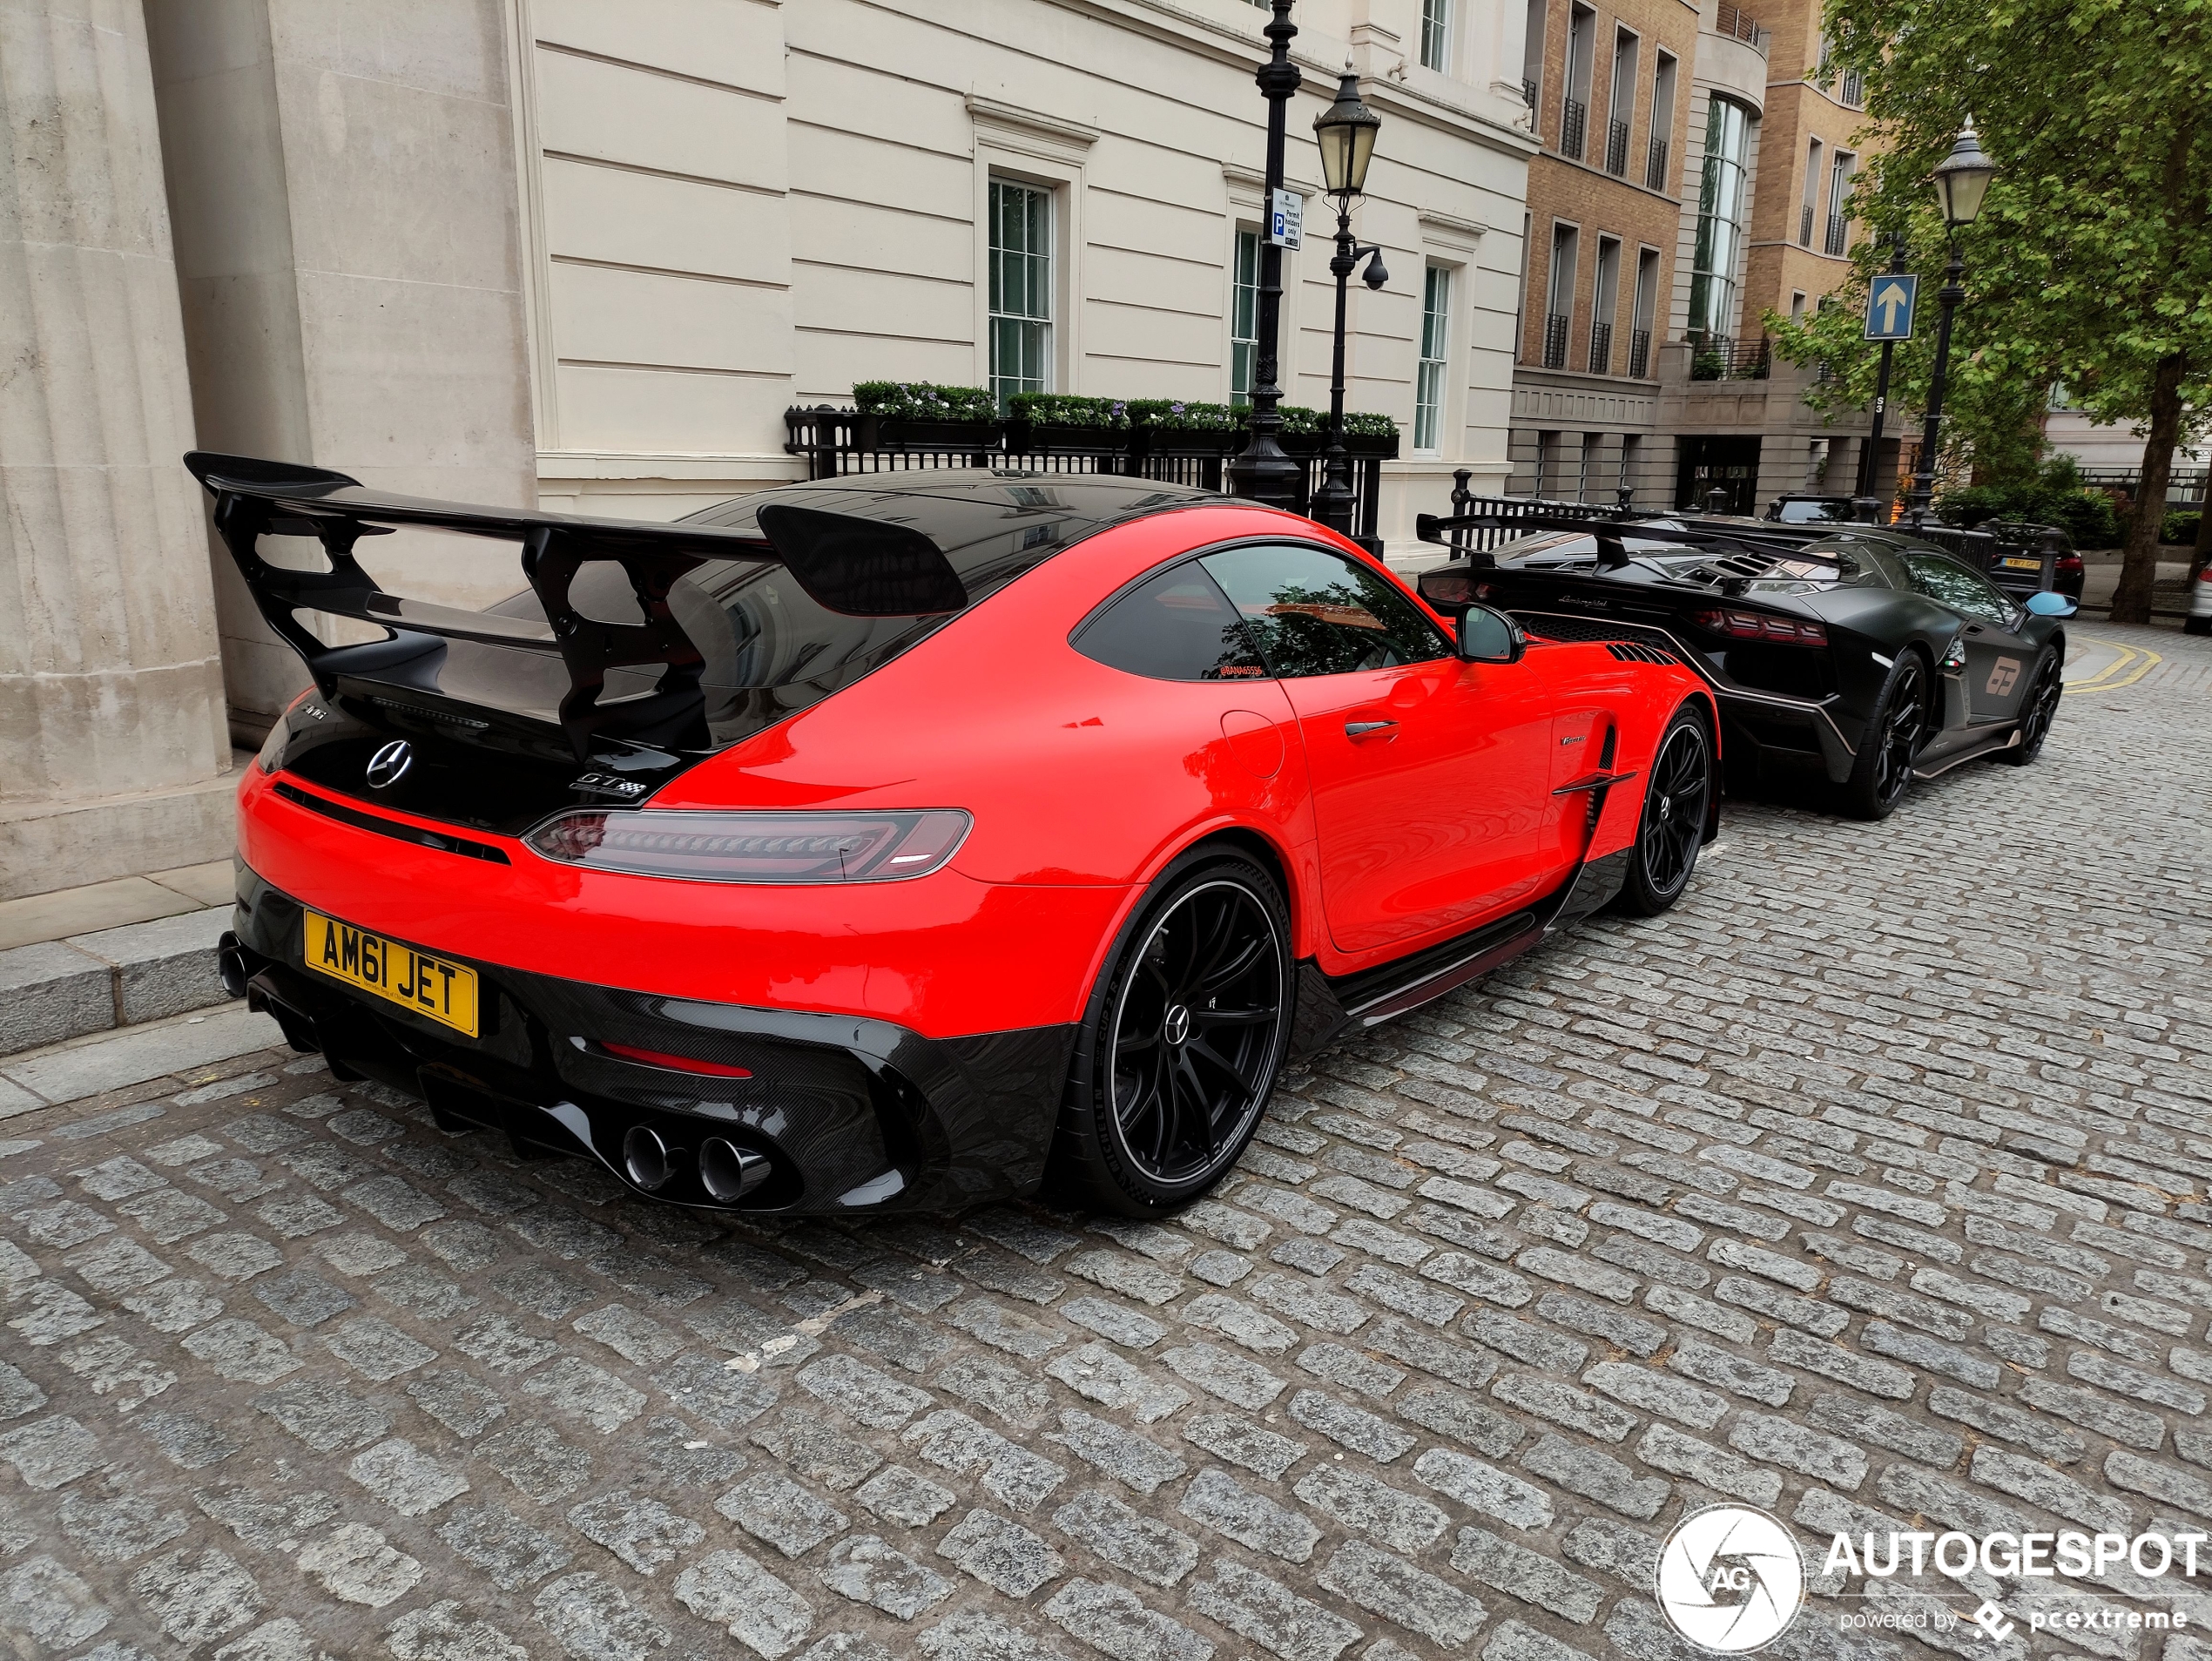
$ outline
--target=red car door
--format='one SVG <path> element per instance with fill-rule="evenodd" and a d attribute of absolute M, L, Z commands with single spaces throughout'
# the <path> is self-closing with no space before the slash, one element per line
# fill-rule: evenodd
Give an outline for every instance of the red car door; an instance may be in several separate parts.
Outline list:
<path fill-rule="evenodd" d="M 1534 665 L 1464 664 L 1441 631 L 1397 589 L 1366 566 L 1310 544 L 1251 544 L 1207 556 L 1203 562 L 1237 606 L 1297 715 L 1312 781 L 1326 928 L 1338 949 L 1352 954 L 1459 931 L 1534 895 L 1551 874 L 1544 833 L 1550 815 L 1552 711 Z"/>

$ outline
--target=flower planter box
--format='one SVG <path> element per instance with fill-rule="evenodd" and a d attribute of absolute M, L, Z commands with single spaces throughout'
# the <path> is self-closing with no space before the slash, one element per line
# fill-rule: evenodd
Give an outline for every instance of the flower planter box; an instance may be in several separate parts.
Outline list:
<path fill-rule="evenodd" d="M 990 451 L 1000 449 L 1001 423 L 995 421 L 921 419 L 864 415 L 854 420 L 853 443 L 859 449 Z"/>
<path fill-rule="evenodd" d="M 1164 456 L 1224 456 L 1235 455 L 1243 449 L 1246 436 L 1243 429 L 1156 427 L 1146 427 L 1135 434 L 1144 454 Z"/>
<path fill-rule="evenodd" d="M 1004 425 L 1008 452 L 1015 454 L 1089 453 L 1116 455 L 1129 453 L 1132 434 L 1125 428 L 1008 420 Z"/>

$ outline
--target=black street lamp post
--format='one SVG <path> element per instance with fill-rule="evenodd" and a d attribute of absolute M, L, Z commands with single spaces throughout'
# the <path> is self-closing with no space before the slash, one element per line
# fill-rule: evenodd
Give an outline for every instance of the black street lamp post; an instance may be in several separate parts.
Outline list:
<path fill-rule="evenodd" d="M 1388 281 L 1379 247 L 1358 246 L 1350 228 L 1352 201 L 1362 193 L 1380 121 L 1361 99 L 1358 77 L 1347 64 L 1334 102 L 1314 122 L 1327 192 L 1337 199 L 1339 221 L 1330 269 L 1336 284 L 1330 426 L 1323 467 L 1324 483 L 1312 496 L 1311 517 L 1347 537 L 1352 533 L 1355 497 L 1351 485 L 1349 457 L 1345 444 L 1344 417 L 1348 279 L 1363 258 L 1369 261 L 1362 280 L 1373 290 Z"/>
<path fill-rule="evenodd" d="M 1921 449 L 1909 497 L 1909 515 L 1915 530 L 1924 524 L 1931 508 L 1953 314 L 1963 296 L 1964 262 L 1959 250 L 1956 233 L 1977 219 L 1996 166 L 1980 146 L 1970 118 L 1947 157 L 1933 171 L 1930 181 L 1935 186 L 1948 236 L 1949 258 L 1946 268 L 1946 284 L 1938 295 L 1940 307 L 1936 352 L 1924 422 Z"/>
<path fill-rule="evenodd" d="M 1301 82 L 1300 72 L 1289 58 L 1289 44 L 1298 30 L 1289 19 L 1293 0 L 1271 0 L 1272 18 L 1264 29 L 1271 46 L 1270 59 L 1257 70 L 1255 79 L 1268 105 L 1262 231 L 1258 255 L 1255 355 L 1249 426 L 1245 443 L 1227 466 L 1231 492 L 1285 508 L 1294 508 L 1300 491 L 1303 469 L 1282 449 L 1278 348 L 1281 287 L 1282 247 L 1271 237 L 1271 224 L 1277 193 L 1284 187 L 1286 111 Z"/>

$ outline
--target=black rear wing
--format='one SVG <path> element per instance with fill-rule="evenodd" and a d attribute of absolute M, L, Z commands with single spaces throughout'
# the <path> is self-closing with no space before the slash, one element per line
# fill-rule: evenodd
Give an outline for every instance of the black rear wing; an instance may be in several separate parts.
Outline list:
<path fill-rule="evenodd" d="M 1827 527 L 1808 534 L 1793 526 L 1698 525 L 1693 519 L 1682 525 L 1649 523 L 1631 517 L 1536 513 L 1474 513 L 1447 517 L 1421 514 L 1415 518 L 1418 539 L 1452 547 L 1454 559 L 1467 553 L 1476 569 L 1494 566 L 1495 558 L 1487 550 L 1470 550 L 1450 540 L 1458 532 L 1505 529 L 1516 536 L 1543 531 L 1563 531 L 1592 537 L 1597 546 L 1597 563 L 1601 570 L 1618 570 L 1630 563 L 1624 540 L 1669 543 L 1728 554 L 1778 556 L 1801 553 L 1808 544 L 1834 533 Z"/>
<path fill-rule="evenodd" d="M 678 579 L 712 560 L 772 561 L 784 565 L 809 596 L 826 609 L 854 616 L 916 616 L 960 611 L 968 604 L 964 585 L 936 545 L 913 530 L 786 503 L 763 506 L 758 531 L 685 523 L 634 522 L 468 504 L 375 492 L 341 472 L 254 458 L 192 451 L 184 463 L 214 500 L 214 523 L 266 623 L 300 656 L 326 698 L 348 672 L 409 679 L 409 667 L 433 671 L 453 639 L 558 658 L 571 683 L 559 706 L 559 721 L 580 761 L 597 735 L 640 738 L 680 748 L 706 748 L 700 652 L 671 610 L 668 595 Z M 544 618 L 508 618 L 402 598 L 385 591 L 354 558 L 356 542 L 407 525 L 519 543 L 523 573 L 541 604 Z M 642 614 L 639 622 L 610 622 L 586 615 L 570 598 L 577 576 L 593 561 L 620 564 Z M 260 556 L 259 538 L 268 535 L 316 537 L 330 565 L 326 572 L 274 566 Z M 391 631 L 382 641 L 328 646 L 299 619 L 304 609 L 361 621 Z M 661 670 L 652 692 L 609 700 L 603 697 L 609 671 L 645 666 Z"/>

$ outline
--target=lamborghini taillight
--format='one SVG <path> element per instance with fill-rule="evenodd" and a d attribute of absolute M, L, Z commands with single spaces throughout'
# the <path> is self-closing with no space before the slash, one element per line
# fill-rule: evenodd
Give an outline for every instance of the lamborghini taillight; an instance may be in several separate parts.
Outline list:
<path fill-rule="evenodd" d="M 1804 645 L 1824 646 L 1828 643 L 1824 625 L 1816 621 L 1801 620 L 1781 616 L 1731 610 L 1709 610 L 1696 613 L 1691 620 L 1706 631 L 1735 638 Z"/>

